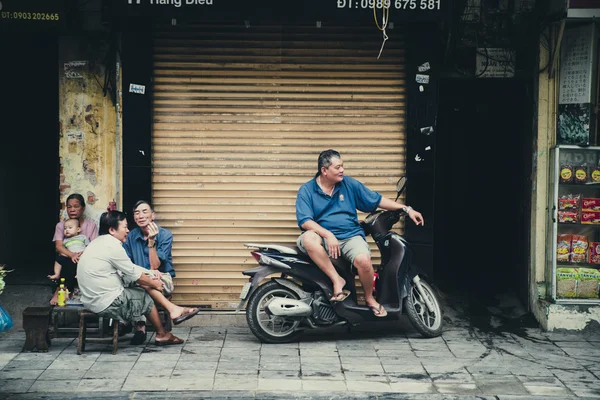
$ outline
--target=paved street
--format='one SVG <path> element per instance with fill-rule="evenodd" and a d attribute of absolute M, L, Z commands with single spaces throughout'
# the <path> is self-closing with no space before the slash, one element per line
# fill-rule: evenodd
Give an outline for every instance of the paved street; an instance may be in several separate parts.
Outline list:
<path fill-rule="evenodd" d="M 577 333 L 545 333 L 535 328 L 484 328 L 456 315 L 446 311 L 447 327 L 443 337 L 425 340 L 414 332 L 407 321 L 387 322 L 350 331 L 339 328 L 306 335 L 297 343 L 279 345 L 260 344 L 246 327 L 175 327 L 173 332 L 187 341 L 184 346 L 156 347 L 151 337 L 144 346 L 129 346 L 130 335 L 124 336 L 117 355 L 111 355 L 111 346 L 88 344 L 85 355 L 76 355 L 77 339 L 54 339 L 49 353 L 21 353 L 24 332 L 0 333 L 0 398 L 199 398 L 324 399 L 328 398 L 387 399 L 499 399 L 600 398 L 600 331 L 593 329 Z"/>

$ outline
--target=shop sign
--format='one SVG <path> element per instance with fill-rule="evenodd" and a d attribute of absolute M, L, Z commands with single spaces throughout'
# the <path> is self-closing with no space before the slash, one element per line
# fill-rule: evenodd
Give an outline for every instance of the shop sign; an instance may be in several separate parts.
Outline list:
<path fill-rule="evenodd" d="M 300 2 L 294 2 L 281 0 L 127 0 L 116 0 L 111 4 L 114 17 L 166 17 L 213 18 L 218 17 L 222 20 L 229 18 L 258 19 L 304 20 L 309 19 L 321 21 L 358 17 L 372 21 L 374 8 L 379 14 L 379 21 L 382 17 L 382 10 L 386 9 L 389 14 L 389 21 L 412 20 L 442 20 L 450 17 L 451 0 L 304 0 Z"/>
<path fill-rule="evenodd" d="M 579 27 L 566 29 L 564 33 L 561 48 L 560 62 L 559 97 L 559 104 L 570 104 L 589 103 L 591 99 L 592 73 L 593 49 L 593 34 L 594 28 L 593 24 L 589 24 Z"/>
<path fill-rule="evenodd" d="M 21 31 L 40 31 L 51 30 L 63 27 L 65 23 L 65 12 L 64 1 L 32 0 L 0 0 L 0 30 Z"/>
<path fill-rule="evenodd" d="M 476 76 L 482 78 L 512 78 L 515 74 L 515 53 L 513 50 L 501 48 L 478 48 L 476 55 Z"/>
<path fill-rule="evenodd" d="M 570 165 L 574 166 L 585 165 L 590 165 L 594 166 L 597 165 L 598 159 L 598 152 L 594 151 L 587 150 L 573 150 L 569 149 L 569 151 L 561 151 L 559 161 L 560 165 Z"/>

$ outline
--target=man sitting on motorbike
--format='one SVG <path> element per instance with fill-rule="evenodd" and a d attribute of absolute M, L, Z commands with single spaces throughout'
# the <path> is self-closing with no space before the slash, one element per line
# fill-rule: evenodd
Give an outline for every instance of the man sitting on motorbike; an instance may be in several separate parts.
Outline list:
<path fill-rule="evenodd" d="M 344 290 L 346 282 L 337 272 L 329 257 L 336 259 L 341 256 L 348 260 L 357 270 L 364 292 L 365 302 L 377 318 L 387 316 L 387 311 L 374 298 L 372 288 L 374 273 L 370 255 L 370 249 L 358 220 L 357 209 L 363 212 L 371 212 L 379 208 L 392 211 L 403 209 L 410 218 L 418 225 L 424 225 L 424 220 L 421 214 L 412 208 L 383 197 L 378 193 L 372 191 L 360 182 L 348 176 L 344 177 L 344 169 L 340 153 L 334 150 L 326 150 L 320 153 L 318 160 L 318 171 L 315 177 L 300 187 L 296 201 L 296 214 L 298 225 L 303 231 L 297 241 L 298 247 L 312 259 L 315 263 L 333 282 L 333 297 L 329 300 L 335 302 L 345 300 L 351 292 Z"/>

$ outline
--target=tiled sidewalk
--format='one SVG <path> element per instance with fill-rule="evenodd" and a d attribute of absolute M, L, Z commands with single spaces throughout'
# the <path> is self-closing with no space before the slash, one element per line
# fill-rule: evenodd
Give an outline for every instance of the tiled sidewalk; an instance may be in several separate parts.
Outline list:
<path fill-rule="evenodd" d="M 146 345 L 132 346 L 127 342 L 131 335 L 124 336 L 117 355 L 111 355 L 111 346 L 88 344 L 84 355 L 76 355 L 77 339 L 54 339 L 49 353 L 21 353 L 25 333 L 15 332 L 0 334 L 0 397 L 33 398 L 37 395 L 67 393 L 88 397 L 93 391 L 96 397 L 128 397 L 134 392 L 136 398 L 152 397 L 150 392 L 172 397 L 203 393 L 203 397 L 256 398 L 276 398 L 278 393 L 287 398 L 369 398 L 465 398 L 459 396 L 483 396 L 490 399 L 537 398 L 600 398 L 600 332 L 569 334 L 543 333 L 536 329 L 523 330 L 519 333 L 486 333 L 469 326 L 451 326 L 437 339 L 422 339 L 404 322 L 391 322 L 349 333 L 341 329 L 304 336 L 300 342 L 278 345 L 262 344 L 245 328 L 192 327 L 176 328 L 172 332 L 186 340 L 184 346 L 156 347 L 150 335 Z"/>

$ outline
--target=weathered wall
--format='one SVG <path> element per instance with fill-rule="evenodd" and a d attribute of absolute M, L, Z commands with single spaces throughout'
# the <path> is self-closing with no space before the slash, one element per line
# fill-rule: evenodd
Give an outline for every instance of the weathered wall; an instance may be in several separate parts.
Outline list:
<path fill-rule="evenodd" d="M 550 331 L 557 329 L 576 330 L 583 330 L 591 324 L 597 326 L 600 321 L 600 307 L 596 306 L 581 306 L 567 305 L 547 304 L 545 312 L 547 315 L 547 320 L 545 328 Z"/>
<path fill-rule="evenodd" d="M 118 140 L 115 107 L 109 95 L 104 96 L 103 90 L 105 66 L 103 63 L 106 57 L 108 46 L 104 40 L 87 37 L 61 37 L 59 58 L 60 66 L 59 112 L 60 120 L 60 146 L 59 150 L 61 167 L 60 178 L 60 195 L 63 206 L 67 196 L 72 193 L 81 193 L 86 200 L 87 207 L 86 213 L 95 219 L 105 210 L 111 200 L 116 199 L 118 191 L 117 182 L 119 163 L 117 151 Z"/>
<path fill-rule="evenodd" d="M 535 314 L 537 309 L 536 304 L 539 299 L 544 299 L 551 291 L 550 282 L 547 276 L 547 243 L 548 209 L 549 161 L 549 155 L 550 147 L 554 145 L 556 109 L 555 96 L 555 90 L 556 82 L 554 77 L 549 76 L 548 68 L 539 74 L 538 89 L 538 114 L 537 118 L 538 130 L 533 156 L 533 182 L 531 224 L 531 237 L 530 248 L 532 248 L 530 274 L 530 306 Z M 540 70 L 548 65 L 550 55 L 548 50 L 540 43 Z M 536 315 L 540 322 L 545 319 L 545 315 Z"/>

